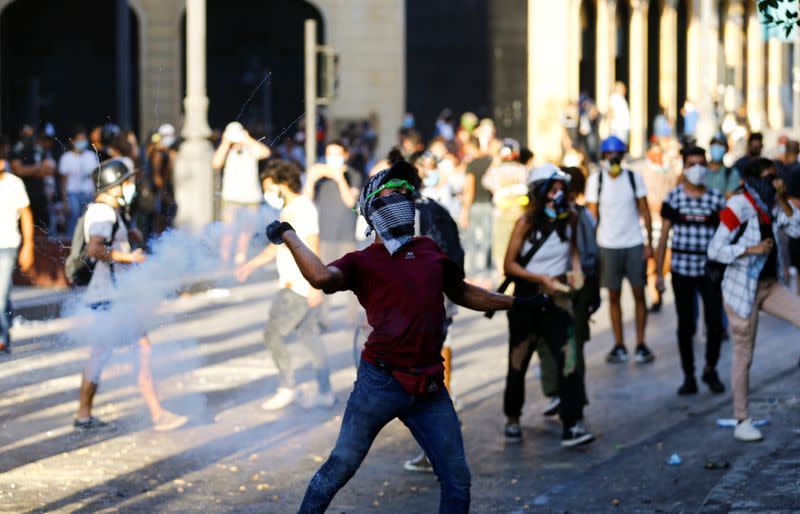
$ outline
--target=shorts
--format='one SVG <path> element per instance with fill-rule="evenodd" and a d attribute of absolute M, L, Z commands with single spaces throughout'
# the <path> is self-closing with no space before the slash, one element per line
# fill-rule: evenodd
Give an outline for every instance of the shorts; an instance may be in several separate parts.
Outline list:
<path fill-rule="evenodd" d="M 639 245 L 634 247 L 617 249 L 599 248 L 601 275 L 601 287 L 613 290 L 620 290 L 623 278 L 627 278 L 632 288 L 642 288 L 646 283 L 646 263 L 644 259 L 644 245 Z"/>
<path fill-rule="evenodd" d="M 222 219 L 227 225 L 232 225 L 235 232 L 246 233 L 255 233 L 259 217 L 260 204 L 255 203 L 253 204 L 238 202 L 222 199 Z"/>

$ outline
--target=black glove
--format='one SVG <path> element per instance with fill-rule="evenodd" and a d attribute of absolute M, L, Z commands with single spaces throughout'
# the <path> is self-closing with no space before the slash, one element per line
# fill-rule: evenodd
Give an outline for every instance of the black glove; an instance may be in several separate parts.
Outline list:
<path fill-rule="evenodd" d="M 266 228 L 266 234 L 269 240 L 274 244 L 279 245 L 284 243 L 282 237 L 285 232 L 291 230 L 295 230 L 290 223 L 286 222 L 281 222 L 277 220 L 269 224 Z"/>
<path fill-rule="evenodd" d="M 516 297 L 514 298 L 511 310 L 519 312 L 529 312 L 527 313 L 541 312 L 550 304 L 551 300 L 549 296 L 545 294 L 539 294 L 534 296 L 522 297 Z"/>

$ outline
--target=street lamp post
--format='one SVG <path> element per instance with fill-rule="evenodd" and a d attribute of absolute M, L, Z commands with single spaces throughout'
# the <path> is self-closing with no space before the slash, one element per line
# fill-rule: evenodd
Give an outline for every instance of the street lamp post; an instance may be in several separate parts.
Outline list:
<path fill-rule="evenodd" d="M 175 169 L 175 190 L 177 207 L 176 226 L 198 230 L 214 220 L 214 209 L 213 172 L 211 168 L 213 149 L 208 138 L 211 132 L 207 121 L 208 101 L 206 94 L 206 0 L 186 0 L 186 96 L 184 100 L 185 118 L 182 134 L 184 141 L 180 147 Z"/>

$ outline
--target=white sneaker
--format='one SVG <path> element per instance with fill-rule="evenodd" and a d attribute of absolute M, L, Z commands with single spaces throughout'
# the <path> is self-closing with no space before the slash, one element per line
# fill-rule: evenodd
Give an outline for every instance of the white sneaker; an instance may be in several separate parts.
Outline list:
<path fill-rule="evenodd" d="M 737 424 L 734 430 L 734 436 L 737 440 L 750 442 L 755 441 L 759 441 L 763 439 L 763 436 L 760 430 L 753 426 L 751 418 L 747 418 Z"/>
<path fill-rule="evenodd" d="M 555 396 L 551 398 L 549 403 L 542 413 L 545 416 L 552 416 L 558 414 L 561 401 L 559 396 Z"/>
<path fill-rule="evenodd" d="M 296 394 L 295 390 L 291 388 L 279 387 L 276 393 L 261 405 L 262 409 L 269 411 L 274 411 L 284 409 L 296 400 Z"/>
<path fill-rule="evenodd" d="M 325 393 L 321 393 L 319 392 L 315 395 L 303 400 L 302 405 L 305 408 L 330 408 L 334 406 L 336 402 L 336 399 L 334 393 L 330 391 Z"/>

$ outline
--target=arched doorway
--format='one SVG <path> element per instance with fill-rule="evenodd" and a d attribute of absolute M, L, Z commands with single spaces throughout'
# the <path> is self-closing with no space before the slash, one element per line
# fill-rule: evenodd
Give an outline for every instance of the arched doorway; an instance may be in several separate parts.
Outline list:
<path fill-rule="evenodd" d="M 618 0 L 616 7 L 616 44 L 615 67 L 615 73 L 616 81 L 620 81 L 629 86 L 630 46 L 630 26 L 631 8 L 628 0 Z"/>
<path fill-rule="evenodd" d="M 596 98 L 596 76 L 597 72 L 596 63 L 597 27 L 597 9 L 596 0 L 585 0 L 581 1 L 580 16 L 581 38 L 581 49 L 579 71 L 579 89 L 582 94 L 586 94 L 593 98 Z"/>
<path fill-rule="evenodd" d="M 15 136 L 23 124 L 41 125 L 46 122 L 53 122 L 58 135 L 66 135 L 74 124 L 91 125 L 119 119 L 117 100 L 117 32 L 115 24 L 118 2 L 106 0 L 82 0 L 79 10 L 72 2 L 57 0 L 17 1 L 6 7 L 0 14 L 0 126 L 3 133 Z M 130 98 L 131 125 L 123 128 L 138 129 L 138 72 L 139 24 L 135 12 L 128 7 L 129 24 Z"/>
<path fill-rule="evenodd" d="M 306 19 L 315 19 L 317 23 L 317 43 L 324 43 L 324 25 L 320 11 L 308 1 L 250 0 L 207 0 L 207 92 L 210 100 L 208 117 L 211 128 L 222 128 L 228 123 L 236 119 L 262 136 L 276 136 L 299 118 L 304 113 L 304 23 Z M 182 51 L 182 91 L 185 91 L 185 47 Z M 182 36 L 181 41 L 185 41 L 185 14 L 182 23 Z"/>

